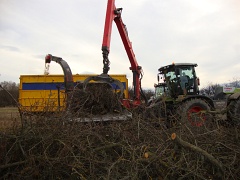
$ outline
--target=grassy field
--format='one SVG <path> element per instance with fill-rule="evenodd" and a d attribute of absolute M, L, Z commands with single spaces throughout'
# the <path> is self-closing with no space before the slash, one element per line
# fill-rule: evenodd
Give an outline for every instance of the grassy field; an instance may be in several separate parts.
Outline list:
<path fill-rule="evenodd" d="M 20 125 L 21 123 L 19 114 L 18 109 L 17 107 L 3 107 L 5 108 L 0 108 L 0 131 L 6 130 L 7 129 L 16 127 Z"/>

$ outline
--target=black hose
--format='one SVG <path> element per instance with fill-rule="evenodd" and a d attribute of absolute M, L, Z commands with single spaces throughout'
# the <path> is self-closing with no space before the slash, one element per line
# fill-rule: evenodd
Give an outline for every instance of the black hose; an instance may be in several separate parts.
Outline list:
<path fill-rule="evenodd" d="M 139 75 L 141 75 L 140 82 L 140 93 L 143 98 L 145 102 L 146 105 L 148 101 L 146 95 L 145 95 L 143 90 L 142 89 L 141 85 L 141 81 L 143 77 L 142 73 Z"/>

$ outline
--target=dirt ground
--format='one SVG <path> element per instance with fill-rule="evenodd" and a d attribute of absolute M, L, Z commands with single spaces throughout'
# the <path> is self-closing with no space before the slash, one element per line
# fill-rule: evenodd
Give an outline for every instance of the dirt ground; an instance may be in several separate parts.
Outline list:
<path fill-rule="evenodd" d="M 20 125 L 21 125 L 20 117 L 19 115 L 18 108 L 16 107 L 3 107 L 5 108 L 0 108 L 0 131 L 3 131 L 7 129 L 11 129 L 16 127 Z"/>

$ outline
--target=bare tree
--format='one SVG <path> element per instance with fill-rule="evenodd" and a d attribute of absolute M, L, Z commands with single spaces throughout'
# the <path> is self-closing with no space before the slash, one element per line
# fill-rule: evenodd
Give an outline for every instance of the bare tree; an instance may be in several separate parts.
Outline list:
<path fill-rule="evenodd" d="M 211 82 L 209 82 L 208 85 L 200 90 L 200 94 L 202 94 L 210 97 L 214 96 L 216 88 L 220 86 L 222 86 L 216 83 L 217 84 L 215 84 Z"/>
<path fill-rule="evenodd" d="M 17 84 L 14 82 L 9 81 L 5 81 L 0 83 L 0 107 L 9 106 L 16 106 L 16 101 L 13 101 L 15 100 L 13 99 L 18 100 L 19 96 L 19 84 Z M 12 98 L 9 94 L 9 92 L 12 96 Z"/>
<path fill-rule="evenodd" d="M 225 83 L 225 86 L 232 87 L 240 88 L 240 78 L 238 77 L 239 78 L 235 77 L 234 76 L 233 81 L 232 79 L 229 83 Z"/>
<path fill-rule="evenodd" d="M 150 97 L 154 95 L 154 91 L 150 89 L 143 89 L 142 91 L 148 101 L 150 98 Z M 129 96 L 132 97 L 134 96 L 134 92 L 133 88 L 129 87 L 128 89 L 129 93 Z"/>

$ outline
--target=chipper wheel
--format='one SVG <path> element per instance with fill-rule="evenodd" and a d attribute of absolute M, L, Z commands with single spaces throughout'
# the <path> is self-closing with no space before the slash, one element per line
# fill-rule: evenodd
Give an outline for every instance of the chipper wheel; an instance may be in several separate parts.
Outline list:
<path fill-rule="evenodd" d="M 232 124 L 236 125 L 240 125 L 240 98 L 239 98 L 235 100 L 231 100 L 230 105 L 229 103 L 227 115 L 228 119 Z"/>
<path fill-rule="evenodd" d="M 188 126 L 196 127 L 200 127 L 205 125 L 206 123 L 206 121 L 210 120 L 210 115 L 206 112 L 211 110 L 210 105 L 205 101 L 201 99 L 197 99 L 195 98 L 181 103 L 178 108 L 177 111 L 177 113 L 179 121 L 182 125 L 184 124 Z"/>

